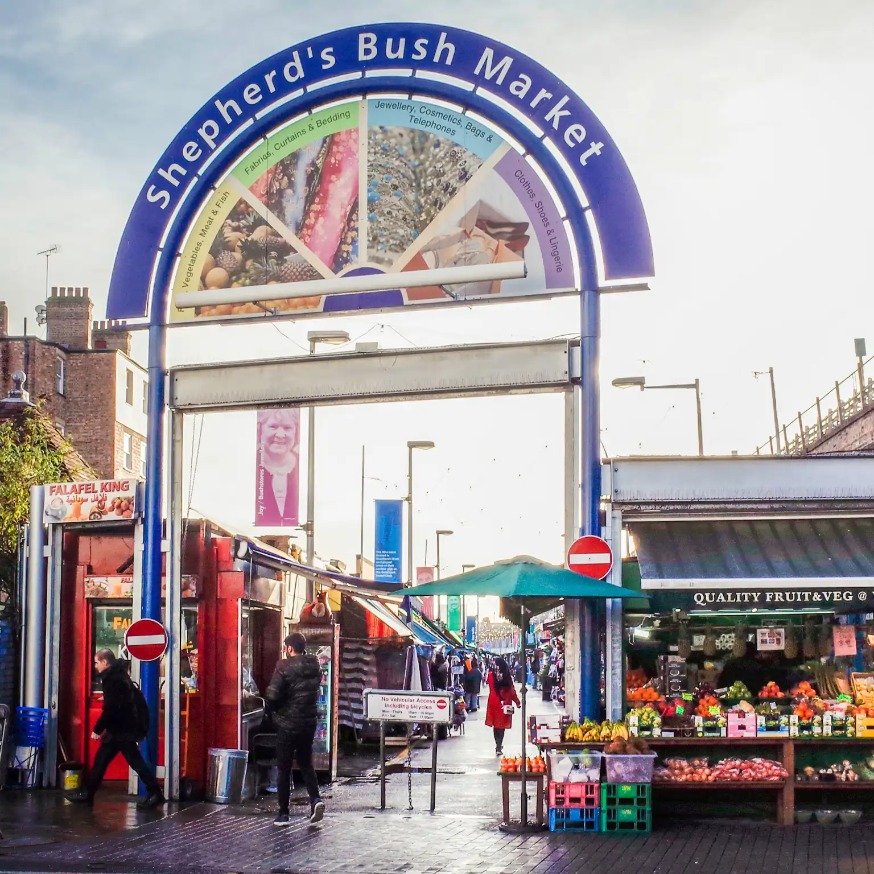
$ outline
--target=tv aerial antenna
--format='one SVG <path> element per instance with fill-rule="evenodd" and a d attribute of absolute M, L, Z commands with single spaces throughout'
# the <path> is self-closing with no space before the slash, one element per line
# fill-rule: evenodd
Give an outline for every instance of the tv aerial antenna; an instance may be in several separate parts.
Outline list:
<path fill-rule="evenodd" d="M 56 244 L 52 244 L 50 247 L 37 253 L 39 255 L 45 255 L 46 259 L 46 268 L 45 291 L 46 299 L 49 295 L 49 259 L 51 255 L 56 254 L 60 251 L 60 247 Z"/>

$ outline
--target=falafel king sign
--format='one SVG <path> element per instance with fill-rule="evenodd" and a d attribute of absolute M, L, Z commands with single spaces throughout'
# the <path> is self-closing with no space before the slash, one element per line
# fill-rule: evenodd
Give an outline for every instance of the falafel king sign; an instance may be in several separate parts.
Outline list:
<path fill-rule="evenodd" d="M 103 480 L 48 484 L 44 486 L 43 524 L 70 523 L 84 523 L 102 521 L 115 521 L 132 518 L 136 512 L 137 479 L 112 479 Z"/>

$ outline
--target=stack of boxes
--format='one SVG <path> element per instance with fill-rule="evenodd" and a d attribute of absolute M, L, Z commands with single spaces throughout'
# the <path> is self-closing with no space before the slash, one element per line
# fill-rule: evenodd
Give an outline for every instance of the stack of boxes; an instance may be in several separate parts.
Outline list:
<path fill-rule="evenodd" d="M 554 832 L 575 831 L 595 832 L 600 829 L 600 784 L 602 752 L 571 752 L 549 751 L 549 769 L 550 779 L 548 792 L 549 816 L 549 829 Z"/>
<path fill-rule="evenodd" d="M 601 832 L 626 832 L 631 833 L 650 832 L 652 827 L 652 803 L 650 783 L 604 783 L 601 787 Z"/>

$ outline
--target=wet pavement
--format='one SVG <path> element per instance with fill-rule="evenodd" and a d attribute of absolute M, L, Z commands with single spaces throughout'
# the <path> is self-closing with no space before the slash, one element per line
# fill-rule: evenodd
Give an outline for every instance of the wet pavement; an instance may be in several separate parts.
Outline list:
<path fill-rule="evenodd" d="M 308 874 L 312 872 L 353 872 L 357 874 L 518 874 L 561 874 L 626 870 L 638 872 L 770 872 L 874 872 L 874 826 L 804 826 L 787 829 L 768 823 L 705 819 L 694 824 L 657 816 L 655 832 L 636 836 L 546 832 L 510 833 L 499 830 L 501 804 L 492 733 L 482 723 L 483 709 L 469 717 L 464 734 L 439 742 L 436 812 L 430 813 L 430 743 L 409 752 L 396 756 L 386 783 L 386 809 L 380 810 L 380 786 L 372 772 L 346 777 L 323 789 L 328 813 L 319 825 L 309 825 L 307 799 L 301 787 L 294 790 L 291 827 L 274 828 L 275 798 L 266 794 L 239 805 L 169 804 L 160 811 L 138 811 L 121 789 L 102 789 L 93 808 L 66 803 L 59 791 L 0 791 L 0 871 L 203 872 L 270 872 L 274 874 Z M 522 750 L 518 716 L 503 745 L 509 756 Z M 532 712 L 555 711 L 534 692 L 528 697 Z M 511 794 L 512 815 L 519 817 L 518 787 Z"/>

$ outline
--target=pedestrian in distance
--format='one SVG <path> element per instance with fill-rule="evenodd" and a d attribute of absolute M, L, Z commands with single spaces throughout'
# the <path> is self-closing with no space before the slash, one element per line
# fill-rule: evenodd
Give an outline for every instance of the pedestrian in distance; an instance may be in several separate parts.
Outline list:
<path fill-rule="evenodd" d="M 503 755 L 503 741 L 506 730 L 512 728 L 512 719 L 513 705 L 522 706 L 515 689 L 509 667 L 504 659 L 499 657 L 495 659 L 494 670 L 489 673 L 487 680 L 489 691 L 489 696 L 487 702 L 485 725 L 493 728 L 497 756 Z"/>
<path fill-rule="evenodd" d="M 148 732 L 148 711 L 141 693 L 129 676 L 127 662 L 116 657 L 111 649 L 100 649 L 94 656 L 94 668 L 99 673 L 103 697 L 102 712 L 95 724 L 91 736 L 100 743 L 84 789 L 64 794 L 69 801 L 92 803 L 108 767 L 117 754 L 121 754 L 144 783 L 148 794 L 136 804 L 139 809 L 147 809 L 163 805 L 166 801 L 153 769 L 143 758 L 138 745 Z"/>
<path fill-rule="evenodd" d="M 468 712 L 473 713 L 477 711 L 479 707 L 479 695 L 482 683 L 482 674 L 479 668 L 476 656 L 470 660 L 469 667 L 463 675 L 462 681 L 465 702 Z"/>
<path fill-rule="evenodd" d="M 294 633 L 285 638 L 286 657 L 278 662 L 266 693 L 266 701 L 277 729 L 277 758 L 278 776 L 277 785 L 278 813 L 274 821 L 275 826 L 290 826 L 289 806 L 292 763 L 295 759 L 305 782 L 310 802 L 310 823 L 317 823 L 324 817 L 325 805 L 320 796 L 318 780 L 312 762 L 314 740 L 318 714 L 317 706 L 321 677 L 321 667 L 316 656 L 305 653 L 306 640 L 303 634 Z"/>

